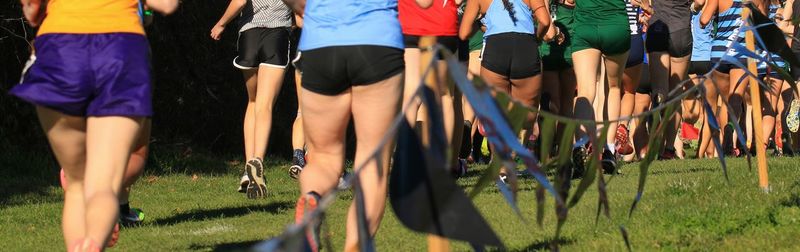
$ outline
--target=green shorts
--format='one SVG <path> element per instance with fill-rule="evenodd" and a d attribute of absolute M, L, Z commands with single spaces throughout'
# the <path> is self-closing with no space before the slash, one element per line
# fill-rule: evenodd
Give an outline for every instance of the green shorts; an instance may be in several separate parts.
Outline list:
<path fill-rule="evenodd" d="M 579 24 L 575 24 L 572 43 L 572 48 L 573 52 L 577 52 L 586 49 L 594 48 L 600 50 L 603 54 L 610 55 L 616 55 L 627 52 L 630 48 L 630 29 L 628 23 L 607 25 L 605 24 Z"/>
<path fill-rule="evenodd" d="M 565 25 L 558 21 L 555 21 L 554 24 L 559 27 L 560 31 L 565 35 L 565 39 L 563 43 L 559 45 L 555 41 L 548 43 L 544 43 L 540 45 L 539 50 L 542 59 L 544 71 L 559 71 L 568 69 L 573 67 L 572 56 L 571 57 L 572 52 L 571 37 L 569 29 Z"/>

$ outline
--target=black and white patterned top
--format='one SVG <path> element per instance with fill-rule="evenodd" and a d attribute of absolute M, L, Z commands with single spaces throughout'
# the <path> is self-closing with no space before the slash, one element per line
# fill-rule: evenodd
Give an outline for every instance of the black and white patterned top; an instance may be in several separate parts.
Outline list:
<path fill-rule="evenodd" d="M 639 11 L 639 7 L 633 5 L 630 0 L 625 0 L 626 6 L 626 10 L 628 18 L 628 20 L 631 32 L 631 35 L 635 35 L 639 33 L 638 17 Z"/>
<path fill-rule="evenodd" d="M 239 20 L 241 27 L 239 31 L 240 33 L 249 29 L 258 27 L 265 28 L 291 27 L 292 10 L 280 0 L 248 0 L 241 12 L 240 21 Z"/>

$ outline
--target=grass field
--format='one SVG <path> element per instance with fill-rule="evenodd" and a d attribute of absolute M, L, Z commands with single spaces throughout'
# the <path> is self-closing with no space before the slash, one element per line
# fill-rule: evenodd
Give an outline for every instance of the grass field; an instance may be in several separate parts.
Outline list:
<path fill-rule="evenodd" d="M 744 159 L 729 159 L 730 184 L 726 184 L 717 160 L 694 160 L 657 162 L 652 166 L 644 197 L 630 220 L 627 215 L 638 182 L 638 167 L 635 163 L 623 166 L 624 174 L 612 178 L 608 188 L 612 220 L 602 217 L 595 226 L 597 199 L 596 187 L 592 187 L 581 203 L 571 210 L 559 246 L 566 251 L 626 250 L 618 227 L 623 224 L 628 230 L 633 250 L 692 250 L 743 251 L 800 250 L 800 167 L 798 158 L 770 158 L 771 193 L 765 194 L 759 189 L 755 170 L 749 171 Z M 230 157 L 213 158 L 196 154 L 168 154 L 155 150 L 149 164 L 147 173 L 136 185 L 131 205 L 144 209 L 148 218 L 143 226 L 122 230 L 120 242 L 112 251 L 220 250 L 240 250 L 280 233 L 293 219 L 293 205 L 298 194 L 296 182 L 286 175 L 287 161 L 270 162 L 267 175 L 270 197 L 263 200 L 249 200 L 235 191 L 240 165 Z M 60 229 L 61 190 L 57 185 L 57 169 L 49 155 L 33 155 L 11 151 L 0 155 L 0 241 L 4 251 L 43 251 L 64 250 Z M 535 224 L 535 204 L 532 180 L 523 179 L 518 201 L 526 220 L 519 219 L 494 187 L 489 187 L 473 201 L 508 248 L 513 251 L 546 250 L 552 240 L 555 228 L 554 210 L 550 197 L 543 228 Z M 394 216 L 391 208 L 387 208 L 387 215 L 376 238 L 376 247 L 382 251 L 418 251 L 426 248 L 425 236 L 405 229 Z M 340 250 L 343 244 L 344 214 L 352 195 L 344 194 L 328 213 L 326 234 L 332 242 L 333 250 Z M 473 167 L 471 175 L 458 181 L 468 191 L 484 167 Z M 453 242 L 454 251 L 470 250 L 465 243 Z"/>

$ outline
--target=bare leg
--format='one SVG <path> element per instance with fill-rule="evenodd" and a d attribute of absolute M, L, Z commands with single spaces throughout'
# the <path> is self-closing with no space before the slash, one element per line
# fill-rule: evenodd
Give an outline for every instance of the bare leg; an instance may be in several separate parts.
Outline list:
<path fill-rule="evenodd" d="M 622 84 L 623 91 L 620 108 L 620 118 L 632 116 L 635 108 L 635 102 L 636 90 L 640 82 L 643 63 L 639 65 L 628 67 L 624 70 Z M 631 120 L 621 122 L 631 133 Z M 627 155 L 624 157 L 625 161 L 632 161 L 635 156 L 635 150 L 631 155 Z M 628 134 L 629 142 L 632 142 L 632 134 Z"/>
<path fill-rule="evenodd" d="M 393 143 L 380 146 L 381 138 L 385 135 L 399 109 L 401 102 L 399 98 L 402 91 L 402 73 L 372 85 L 360 86 L 353 86 L 352 91 L 352 111 L 358 142 L 354 164 L 358 166 L 367 162 L 360 174 L 360 180 L 364 195 L 366 214 L 370 233 L 373 237 L 378 229 L 385 210 L 387 195 L 389 157 L 393 147 Z M 358 247 L 358 233 L 355 204 L 351 204 L 348 214 L 345 250 L 350 251 Z M 380 147 L 383 158 L 379 159 L 381 163 L 368 159 L 370 154 Z M 377 168 L 382 170 L 383 176 L 379 176 Z M 395 96 L 399 99 L 390 99 Z"/>
<path fill-rule="evenodd" d="M 84 198 L 84 181 L 86 158 L 86 118 L 70 116 L 42 107 L 37 107 L 37 111 L 41 125 L 45 132 L 58 163 L 63 168 L 66 178 L 65 199 L 62 217 L 62 227 L 65 244 L 67 248 L 86 236 L 86 222 Z"/>
<path fill-rule="evenodd" d="M 406 117 L 412 127 L 415 125 L 418 118 L 417 114 L 421 103 L 418 99 L 412 99 L 414 96 L 414 91 L 416 91 L 420 85 L 421 76 L 422 74 L 420 68 L 420 50 L 417 48 L 406 48 L 404 53 L 405 67 L 405 82 L 403 96 L 403 107 L 410 103 L 413 103 L 410 108 L 406 112 Z M 419 117 L 420 119 L 425 117 Z"/>
<path fill-rule="evenodd" d="M 137 139 L 130 157 L 123 181 L 123 187 L 119 194 L 119 201 L 121 205 L 129 202 L 129 197 L 132 185 L 135 183 L 142 174 L 147 161 L 151 131 L 151 121 L 149 118 L 144 120 L 142 127 L 138 135 Z"/>
<path fill-rule="evenodd" d="M 86 236 L 94 241 L 105 244 L 118 220 L 119 206 L 117 196 L 120 190 L 130 154 L 138 132 L 141 127 L 142 118 L 134 118 L 111 116 L 104 117 L 88 117 L 87 122 L 86 148 L 87 152 L 84 190 L 86 225 Z"/>
<path fill-rule="evenodd" d="M 305 142 L 303 131 L 302 110 L 300 105 L 301 103 L 301 89 L 302 91 L 301 82 L 302 78 L 300 72 L 296 70 L 295 73 L 295 82 L 297 97 L 298 104 L 297 115 L 293 124 L 292 129 L 292 146 L 294 150 L 301 150 L 304 148 Z"/>
<path fill-rule="evenodd" d="M 608 120 L 615 121 L 619 118 L 621 95 L 621 90 L 623 75 L 625 68 L 625 64 L 628 56 L 627 52 L 617 55 L 605 56 L 604 64 L 606 68 L 607 83 L 608 87 L 607 108 Z M 607 134 L 606 143 L 615 143 L 615 134 L 611 133 Z M 611 122 L 608 130 L 615 130 L 617 127 L 617 122 Z M 610 151 L 614 152 L 616 151 L 613 147 Z"/>
<path fill-rule="evenodd" d="M 272 122 L 272 116 L 273 108 L 283 82 L 285 69 L 281 68 L 271 67 L 261 65 L 258 71 L 258 86 L 256 90 L 255 113 L 255 152 L 255 157 L 263 159 L 268 145 Z"/>
<path fill-rule="evenodd" d="M 674 57 L 669 57 L 669 90 L 673 90 L 686 79 L 689 65 L 690 55 L 678 58 Z M 674 125 L 672 127 L 666 128 L 666 139 L 665 146 L 676 146 L 675 140 L 678 139 L 677 136 L 678 129 L 680 125 L 680 120 L 682 111 L 679 108 L 674 116 L 670 120 L 670 125 Z M 683 154 L 680 152 L 675 152 L 679 158 L 683 158 Z"/>
<path fill-rule="evenodd" d="M 635 133 L 633 133 L 634 152 L 639 158 L 643 158 L 646 153 L 647 144 L 649 140 L 649 133 L 647 130 L 644 118 L 638 118 L 634 124 L 633 122 L 633 128 L 630 130 Z M 645 112 L 643 111 L 649 110 L 651 105 L 651 100 L 649 94 L 636 93 L 634 99 L 635 97 L 635 104 L 633 114 L 640 114 Z"/>
<path fill-rule="evenodd" d="M 576 118 L 584 120 L 594 120 L 595 118 L 593 105 L 596 93 L 597 71 L 600 62 L 601 52 L 596 49 L 586 49 L 572 53 L 577 83 L 577 95 L 575 99 L 573 110 Z M 595 134 L 595 126 L 587 127 L 581 124 L 576 133 L 576 138 L 581 138 Z"/>
<path fill-rule="evenodd" d="M 723 143 L 723 148 L 726 148 L 726 144 L 730 144 L 730 136 L 725 135 L 725 128 L 728 122 L 728 110 L 727 106 L 723 103 L 723 96 L 728 98 L 730 90 L 730 75 L 717 71 L 713 71 L 712 75 L 714 79 L 714 83 L 711 84 L 712 88 L 709 90 L 714 90 L 718 91 L 719 97 L 716 101 L 720 108 L 717 117 L 719 121 L 719 125 L 721 129 L 720 136 L 722 145 Z M 717 155 L 723 155 L 726 153 L 717 153 Z M 716 87 L 712 87 L 715 85 L 716 83 Z M 728 149 L 723 151 L 729 151 Z"/>
<path fill-rule="evenodd" d="M 764 144 L 767 144 L 768 139 L 772 134 L 775 130 L 776 126 L 776 117 L 778 114 L 778 97 L 781 91 L 783 81 L 779 79 L 767 78 L 766 83 L 770 85 L 771 90 L 766 90 L 762 91 L 761 95 L 762 103 L 762 117 L 763 135 L 765 138 Z"/>
<path fill-rule="evenodd" d="M 740 69 L 731 69 L 730 74 L 729 73 L 731 87 L 728 94 L 729 95 L 728 100 L 733 110 L 732 113 L 737 119 L 741 120 L 744 115 L 743 111 L 745 104 L 744 100 L 744 96 L 748 82 L 748 78 L 741 78 L 744 74 L 744 70 Z M 738 146 L 735 148 L 742 148 L 745 146 L 739 146 L 737 134 L 733 134 L 734 146 Z M 733 122 L 736 123 L 741 123 L 739 122 Z"/>
<path fill-rule="evenodd" d="M 243 125 L 243 130 L 245 150 L 245 160 L 255 157 L 255 126 L 256 122 L 255 117 L 256 116 L 255 109 L 256 93 L 258 81 L 257 74 L 258 70 L 252 69 L 242 70 L 244 78 L 248 98 Z"/>

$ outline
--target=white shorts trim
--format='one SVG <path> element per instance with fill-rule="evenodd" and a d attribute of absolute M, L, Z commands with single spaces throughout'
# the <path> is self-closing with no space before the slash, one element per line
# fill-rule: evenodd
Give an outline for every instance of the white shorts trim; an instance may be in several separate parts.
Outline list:
<path fill-rule="evenodd" d="M 232 62 L 235 67 L 243 70 L 248 70 L 255 69 L 258 67 L 248 67 L 242 66 L 236 63 L 236 59 L 238 59 L 238 56 L 233 59 L 233 62 Z"/>

